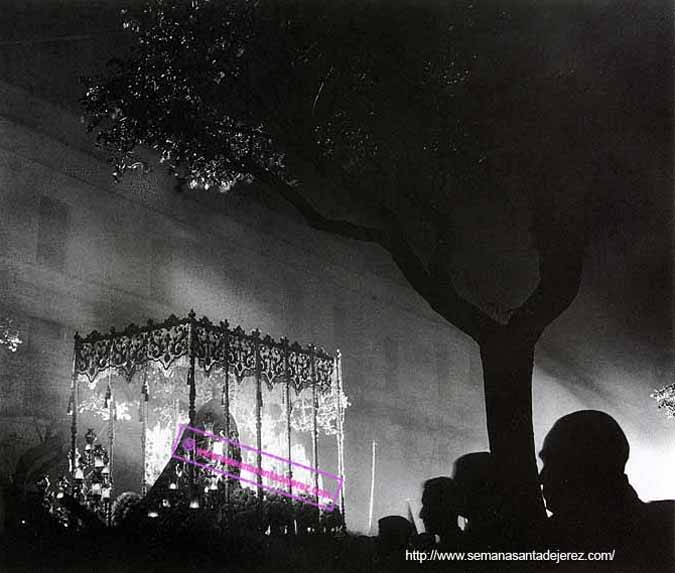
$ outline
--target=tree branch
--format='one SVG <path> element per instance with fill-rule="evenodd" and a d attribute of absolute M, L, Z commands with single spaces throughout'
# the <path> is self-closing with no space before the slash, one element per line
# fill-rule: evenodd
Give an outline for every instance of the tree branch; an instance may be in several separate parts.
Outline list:
<path fill-rule="evenodd" d="M 381 210 L 386 228 L 381 229 L 358 225 L 346 220 L 330 219 L 321 214 L 301 193 L 298 189 L 266 170 L 251 165 L 247 167 L 254 176 L 278 193 L 299 211 L 308 224 L 314 229 L 324 231 L 347 238 L 375 243 L 387 250 L 409 283 L 428 303 L 440 315 L 479 343 L 487 329 L 497 325 L 493 319 L 458 294 L 449 276 L 435 271 L 430 273 L 405 238 L 394 214 L 386 209 Z"/>
<path fill-rule="evenodd" d="M 270 172 L 254 165 L 246 165 L 247 170 L 259 180 L 278 193 L 287 201 L 296 208 L 310 226 L 314 229 L 331 233 L 347 238 L 380 244 L 386 241 L 386 233 L 379 229 L 355 224 L 347 220 L 331 219 L 324 216 L 300 193 L 297 188 Z"/>
<path fill-rule="evenodd" d="M 561 248 L 540 253 L 539 271 L 540 277 L 538 285 L 523 304 L 514 312 L 509 321 L 508 328 L 520 333 L 530 333 L 536 340 L 540 337 L 546 327 L 551 323 L 570 306 L 578 293 L 581 281 L 585 251 L 585 241 L 573 241 Z"/>
<path fill-rule="evenodd" d="M 483 337 L 498 324 L 481 310 L 458 294 L 449 275 L 443 272 L 436 266 L 432 266 L 431 272 L 427 272 L 420 260 L 401 233 L 396 233 L 391 239 L 389 251 L 401 271 L 412 286 L 429 304 L 440 315 L 480 344 Z"/>

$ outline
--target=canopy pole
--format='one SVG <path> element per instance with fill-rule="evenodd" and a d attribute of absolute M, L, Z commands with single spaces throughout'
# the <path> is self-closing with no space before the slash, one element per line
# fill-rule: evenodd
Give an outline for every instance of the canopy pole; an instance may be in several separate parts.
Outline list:
<path fill-rule="evenodd" d="M 338 412 L 337 436 L 338 438 L 338 474 L 341 479 L 340 500 L 340 507 L 343 521 L 346 525 L 345 516 L 345 490 L 346 486 L 345 481 L 344 454 L 344 426 L 342 396 L 343 392 L 342 371 L 342 358 L 341 351 L 338 349 L 336 353 L 336 372 Z"/>
<path fill-rule="evenodd" d="M 77 432 L 77 419 L 78 397 L 78 381 L 77 366 L 78 356 L 80 349 L 80 337 L 76 331 L 74 338 L 74 346 L 73 361 L 71 383 L 70 411 L 71 415 L 71 454 L 70 458 L 71 480 L 74 493 L 75 483 L 75 476 L 77 460 L 76 452 Z"/>
<path fill-rule="evenodd" d="M 113 493 L 114 477 L 113 471 L 114 463 L 114 424 L 116 413 L 114 397 L 112 386 L 112 353 L 114 340 L 111 336 L 110 341 L 108 359 L 108 394 L 109 398 L 107 406 L 109 410 L 108 431 L 109 453 L 108 451 L 109 462 L 108 464 L 110 472 L 109 474 L 111 494 Z"/>
<path fill-rule="evenodd" d="M 291 401 L 290 384 L 288 339 L 284 338 L 282 340 L 284 355 L 285 387 L 286 409 L 287 456 L 288 464 L 287 472 L 288 482 L 288 491 L 291 496 L 293 491 L 292 484 L 292 478 L 293 474 L 292 469 L 292 449 L 291 416 Z"/>
<path fill-rule="evenodd" d="M 187 377 L 187 381 L 189 388 L 189 418 L 190 426 L 194 425 L 196 413 L 195 402 L 196 398 L 195 377 L 195 363 L 194 340 L 194 312 L 190 311 L 189 316 L 188 339 L 189 367 Z"/>
<path fill-rule="evenodd" d="M 142 472 L 141 493 L 143 497 L 147 492 L 146 470 L 147 456 L 147 425 L 148 409 L 149 391 L 147 379 L 148 362 L 146 362 L 144 366 L 143 381 L 141 392 L 141 400 L 140 411 L 142 426 L 141 446 L 142 462 Z"/>
<path fill-rule="evenodd" d="M 195 314 L 192 309 L 188 315 L 189 322 L 188 325 L 188 346 L 189 366 L 187 376 L 187 383 L 189 387 L 189 426 L 194 427 L 196 415 L 195 400 L 196 402 L 195 373 L 194 331 Z M 197 471 L 194 464 L 190 463 L 189 473 L 190 477 L 190 488 L 191 504 L 194 497 L 201 497 L 202 492 L 197 493 L 196 484 Z M 195 463 L 196 459 L 196 447 L 193 447 L 190 453 L 190 458 Z"/>
<path fill-rule="evenodd" d="M 255 350 L 255 369 L 256 391 L 256 445 L 257 449 L 256 458 L 256 463 L 258 471 L 256 476 L 257 488 L 257 502 L 259 523 L 262 527 L 263 517 L 263 502 L 262 473 L 262 407 L 261 368 L 259 331 L 255 330 L 252 334 Z"/>
<path fill-rule="evenodd" d="M 315 503 L 319 503 L 319 479 L 318 438 L 318 433 L 317 414 L 318 406 L 316 369 L 315 350 L 314 346 L 310 346 L 311 360 L 312 391 L 313 433 L 312 449 L 313 453 Z"/>
<path fill-rule="evenodd" d="M 232 450 L 230 440 L 232 440 L 230 422 L 230 400 L 229 377 L 229 326 L 226 320 L 220 324 L 225 333 L 225 353 L 224 357 L 225 363 L 224 367 L 225 371 L 222 402 L 225 410 L 225 430 L 227 442 L 226 454 L 229 458 Z M 230 493 L 230 478 L 225 476 L 224 480 L 225 484 L 225 505 L 229 523 Z"/>

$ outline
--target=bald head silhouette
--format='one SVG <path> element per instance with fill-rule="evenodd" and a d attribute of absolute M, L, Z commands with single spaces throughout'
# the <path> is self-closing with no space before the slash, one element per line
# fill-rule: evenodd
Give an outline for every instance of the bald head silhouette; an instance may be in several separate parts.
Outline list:
<path fill-rule="evenodd" d="M 403 550 L 407 545 L 413 532 L 413 526 L 406 518 L 396 515 L 384 517 L 378 520 L 378 541 L 381 552 L 385 554 Z"/>
<path fill-rule="evenodd" d="M 540 455 L 544 464 L 541 474 L 541 480 L 548 509 L 554 513 L 564 511 L 588 502 L 600 502 L 613 495 L 617 488 L 626 486 L 627 482 L 624 472 L 629 453 L 629 446 L 626 436 L 616 420 L 604 412 L 593 410 L 582 410 L 562 417 L 554 425 L 546 437 Z"/>

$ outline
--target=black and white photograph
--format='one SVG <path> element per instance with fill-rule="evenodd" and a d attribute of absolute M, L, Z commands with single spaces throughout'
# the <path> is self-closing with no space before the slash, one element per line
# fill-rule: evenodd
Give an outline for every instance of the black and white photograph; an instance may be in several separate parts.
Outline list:
<path fill-rule="evenodd" d="M 675 178 L 675 4 L 665 0 L 0 0 L 0 573 L 372 573 L 442 571 L 473 572 L 675 572 L 675 363 L 673 289 Z"/>

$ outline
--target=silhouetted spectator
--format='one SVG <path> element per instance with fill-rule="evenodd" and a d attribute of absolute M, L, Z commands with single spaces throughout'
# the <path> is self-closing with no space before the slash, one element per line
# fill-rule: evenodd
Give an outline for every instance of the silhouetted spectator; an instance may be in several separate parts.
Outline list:
<path fill-rule="evenodd" d="M 547 507 L 553 515 L 549 520 L 549 542 L 570 550 L 595 551 L 618 550 L 615 559 L 619 561 L 633 561 L 648 570 L 651 565 L 668 564 L 672 567 L 675 556 L 673 552 L 675 509 L 674 501 L 643 503 L 629 483 L 624 471 L 629 455 L 629 446 L 626 436 L 616 421 L 605 412 L 586 410 L 566 415 L 557 421 L 546 437 L 540 456 L 544 464 L 540 475 Z"/>
<path fill-rule="evenodd" d="M 466 519 L 463 538 L 465 544 L 470 548 L 485 550 L 504 548 L 511 548 L 513 544 L 513 533 L 511 527 L 510 505 L 504 491 L 501 481 L 498 476 L 493 458 L 489 452 L 474 452 L 462 456 L 455 461 L 453 467 L 453 478 L 461 501 L 459 513 Z"/>
<path fill-rule="evenodd" d="M 376 564 L 379 569 L 387 571 L 393 571 L 401 569 L 405 564 L 405 552 L 414 533 L 413 525 L 405 518 L 397 515 L 387 516 L 378 520 L 378 531 L 376 555 Z"/>
<path fill-rule="evenodd" d="M 390 553 L 394 551 L 403 551 L 407 546 L 413 531 L 413 526 L 408 520 L 400 516 L 395 515 L 391 516 L 387 516 L 378 520 L 378 545 L 381 552 L 386 553 Z"/>
<path fill-rule="evenodd" d="M 342 551 L 340 558 L 340 569 L 346 572 L 359 571 L 372 571 L 374 559 L 376 551 L 376 539 L 365 535 L 350 535 L 348 532 L 344 539 Z"/>
<path fill-rule="evenodd" d="M 441 545 L 449 547 L 456 547 L 460 542 L 462 533 L 457 523 L 460 504 L 460 497 L 457 486 L 452 478 L 442 476 L 427 480 L 423 485 L 422 508 L 419 515 L 424 524 L 426 533 L 439 536 Z"/>

